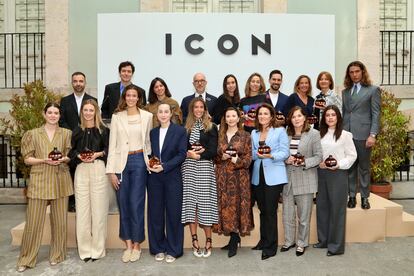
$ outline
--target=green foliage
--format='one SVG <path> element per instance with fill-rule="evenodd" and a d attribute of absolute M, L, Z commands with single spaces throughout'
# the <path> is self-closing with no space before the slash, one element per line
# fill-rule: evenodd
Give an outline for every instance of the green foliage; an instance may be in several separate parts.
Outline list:
<path fill-rule="evenodd" d="M 61 95 L 58 95 L 44 87 L 42 81 L 38 80 L 31 83 L 25 84 L 24 90 L 24 94 L 20 96 L 16 94 L 12 96 L 10 102 L 12 106 L 9 112 L 11 119 L 4 118 L 0 118 L 0 131 L 2 135 L 6 135 L 10 137 L 11 146 L 15 149 L 17 154 L 16 165 L 17 169 L 23 174 L 24 178 L 28 178 L 30 171 L 30 169 L 24 164 L 22 156 L 20 155 L 21 139 L 25 132 L 31 129 L 39 127 L 44 124 L 43 110 L 47 102 L 56 102 L 60 101 Z"/>
<path fill-rule="evenodd" d="M 393 94 L 381 88 L 381 107 L 380 132 L 377 136 L 376 143 L 372 150 L 371 161 L 371 177 L 374 183 L 384 183 L 392 177 L 396 169 L 404 160 L 405 156 L 406 140 L 407 134 L 408 120 L 401 111 L 397 111 L 401 100 L 396 98 Z"/>

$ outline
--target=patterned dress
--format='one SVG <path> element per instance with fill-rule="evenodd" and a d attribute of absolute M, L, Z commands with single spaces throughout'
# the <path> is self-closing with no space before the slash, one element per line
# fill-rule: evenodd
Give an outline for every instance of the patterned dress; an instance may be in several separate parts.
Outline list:
<path fill-rule="evenodd" d="M 219 224 L 214 226 L 213 231 L 218 233 L 227 235 L 233 232 L 238 233 L 242 236 L 249 235 L 253 228 L 251 204 L 251 192 L 249 171 L 249 167 L 252 159 L 251 140 L 249 133 L 243 131 L 237 131 L 235 135 L 231 138 L 230 142 L 227 141 L 227 135 L 223 141 L 219 141 L 218 154 L 216 158 L 216 170 L 218 197 L 219 217 Z M 235 164 L 231 162 L 231 159 L 226 160 L 222 160 L 222 154 L 231 144 L 236 150 L 239 158 Z"/>
<path fill-rule="evenodd" d="M 217 193 L 214 167 L 212 160 L 195 160 L 187 157 L 182 166 L 183 188 L 182 223 L 193 223 L 197 221 L 200 225 L 210 226 L 218 222 Z M 196 121 L 191 131 L 189 141 L 190 144 L 200 140 L 200 131 L 204 131 L 201 121 Z"/>

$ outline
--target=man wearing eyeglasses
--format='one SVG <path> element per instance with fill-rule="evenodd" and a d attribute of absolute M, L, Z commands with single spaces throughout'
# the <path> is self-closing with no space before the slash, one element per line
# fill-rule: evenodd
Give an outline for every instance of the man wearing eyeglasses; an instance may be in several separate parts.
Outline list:
<path fill-rule="evenodd" d="M 207 83 L 205 75 L 202 73 L 196 73 L 193 78 L 193 85 L 195 89 L 195 93 L 184 98 L 183 99 L 180 107 L 183 113 L 183 122 L 185 123 L 188 113 L 188 108 L 189 104 L 193 98 L 198 97 L 202 97 L 205 102 L 206 102 L 209 113 L 211 117 L 215 114 L 212 114 L 214 107 L 216 103 L 217 99 L 216 97 L 206 92 L 206 89 Z"/>

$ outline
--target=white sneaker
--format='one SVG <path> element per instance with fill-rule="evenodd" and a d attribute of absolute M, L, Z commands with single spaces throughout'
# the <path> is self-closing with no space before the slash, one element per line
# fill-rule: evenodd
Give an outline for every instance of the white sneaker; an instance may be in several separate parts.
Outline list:
<path fill-rule="evenodd" d="M 130 262 L 134 262 L 139 260 L 141 255 L 141 250 L 139 250 L 133 249 L 131 253 L 130 260 Z"/>
<path fill-rule="evenodd" d="M 129 249 L 126 249 L 123 254 L 121 260 L 122 258 L 122 262 L 127 263 L 130 261 L 131 257 L 131 252 L 133 252 Z"/>
<path fill-rule="evenodd" d="M 163 253 L 159 253 L 155 255 L 155 260 L 158 261 L 163 261 L 165 257 L 165 254 Z"/>
<path fill-rule="evenodd" d="M 176 259 L 176 258 L 170 255 L 166 255 L 166 259 L 165 257 L 167 263 L 171 263 L 175 261 Z"/>

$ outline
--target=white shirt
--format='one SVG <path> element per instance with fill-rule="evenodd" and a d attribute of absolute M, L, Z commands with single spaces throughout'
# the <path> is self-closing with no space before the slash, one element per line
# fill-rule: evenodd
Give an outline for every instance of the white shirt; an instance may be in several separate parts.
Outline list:
<path fill-rule="evenodd" d="M 278 101 L 279 91 L 278 93 L 274 93 L 270 92 L 270 89 L 269 92 L 270 97 L 273 107 L 275 107 Z"/>
<path fill-rule="evenodd" d="M 164 128 L 160 127 L 159 144 L 160 154 L 161 156 L 161 150 L 162 152 L 163 145 L 166 135 L 167 132 L 169 127 Z M 161 157 L 160 155 L 160 159 L 161 161 Z"/>
<path fill-rule="evenodd" d="M 78 114 L 80 114 L 80 110 L 83 98 L 85 94 L 86 93 L 82 93 L 81 97 L 80 95 L 79 97 L 75 92 L 74 95 L 76 101 Z"/>
<path fill-rule="evenodd" d="M 357 95 L 358 94 L 361 88 L 361 84 L 358 82 L 359 83 L 354 83 L 352 88 L 351 89 L 351 94 L 353 90 L 356 85 L 357 90 L 356 91 Z"/>
<path fill-rule="evenodd" d="M 335 141 L 334 134 L 334 130 L 328 128 L 328 132 L 325 135 L 321 140 L 322 149 L 323 153 L 323 160 L 325 160 L 331 155 L 338 161 L 339 169 L 346 170 L 350 168 L 357 158 L 357 154 L 351 133 L 347 131 L 343 130 L 341 135 L 339 139 Z"/>
<path fill-rule="evenodd" d="M 195 92 L 195 98 L 197 98 L 201 95 L 204 101 L 206 101 L 206 91 L 205 91 L 201 94 L 200 94 L 197 92 Z"/>

